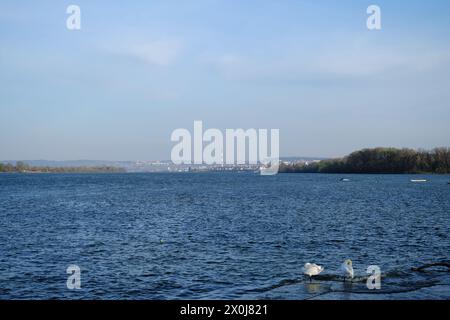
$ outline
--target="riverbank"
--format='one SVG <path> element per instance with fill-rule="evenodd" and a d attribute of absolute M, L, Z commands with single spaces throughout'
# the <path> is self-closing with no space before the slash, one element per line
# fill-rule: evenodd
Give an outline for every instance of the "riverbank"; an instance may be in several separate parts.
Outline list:
<path fill-rule="evenodd" d="M 383 148 L 376 148 L 372 149 L 364 149 L 352 153 L 346 157 L 319 161 L 295 163 L 280 163 L 279 173 L 329 173 L 352 174 L 446 174 L 450 173 L 450 148 L 436 148 L 430 151 L 407 149 Z"/>
<path fill-rule="evenodd" d="M 14 165 L 9 163 L 5 164 L 0 163 L 0 173 L 19 173 L 30 174 L 53 173 L 123 173 L 127 171 L 124 168 L 108 166 L 97 166 L 63 167 L 39 167 L 31 166 L 22 162 L 18 162 Z"/>

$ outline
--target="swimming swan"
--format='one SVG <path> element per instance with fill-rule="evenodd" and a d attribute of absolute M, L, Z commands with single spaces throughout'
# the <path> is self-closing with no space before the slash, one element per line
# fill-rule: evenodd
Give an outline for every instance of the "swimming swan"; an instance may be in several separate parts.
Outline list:
<path fill-rule="evenodd" d="M 312 281 L 312 276 L 315 276 L 321 273 L 324 269 L 323 267 L 316 264 L 306 263 L 304 266 L 303 270 L 304 274 L 309 276 L 310 282 Z"/>
<path fill-rule="evenodd" d="M 344 277 L 344 282 L 347 277 L 350 277 L 352 280 L 354 276 L 354 271 L 353 269 L 352 262 L 350 259 L 346 259 L 348 260 L 345 260 L 340 269 Z"/>

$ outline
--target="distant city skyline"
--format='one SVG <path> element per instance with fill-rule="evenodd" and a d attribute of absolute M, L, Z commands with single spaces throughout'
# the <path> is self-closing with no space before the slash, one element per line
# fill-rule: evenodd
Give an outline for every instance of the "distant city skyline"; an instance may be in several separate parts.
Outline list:
<path fill-rule="evenodd" d="M 2 1 L 0 15 L 0 160 L 77 160 L 81 159 L 118 161 L 133 160 L 168 160 L 174 143 L 170 141 L 171 132 L 179 127 L 191 129 L 194 120 L 202 120 L 206 128 L 263 128 L 280 130 L 280 156 L 339 158 L 358 149 L 385 146 L 429 149 L 450 144 L 450 2 L 442 0 L 428 1 L 307 1 L 293 0 L 275 1 L 201 0 L 180 2 L 176 0 L 119 2 L 103 1 L 7 1 Z M 370 31 L 366 28 L 367 6 L 377 4 L 382 12 L 382 29 Z M 68 30 L 66 8 L 73 3 L 81 8 L 81 30 Z"/>

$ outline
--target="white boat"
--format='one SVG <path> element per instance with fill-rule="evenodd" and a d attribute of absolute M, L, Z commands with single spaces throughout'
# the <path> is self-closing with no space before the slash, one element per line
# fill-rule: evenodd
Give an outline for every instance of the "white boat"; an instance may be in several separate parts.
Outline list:
<path fill-rule="evenodd" d="M 425 179 L 412 179 L 409 181 L 416 183 L 427 182 L 427 180 Z"/>

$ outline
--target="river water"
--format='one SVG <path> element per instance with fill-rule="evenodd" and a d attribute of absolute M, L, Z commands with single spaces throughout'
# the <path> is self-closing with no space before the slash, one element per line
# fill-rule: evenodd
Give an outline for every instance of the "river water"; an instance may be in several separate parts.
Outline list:
<path fill-rule="evenodd" d="M 274 176 L 262 176 L 250 173 L 162 173 L 158 174 L 0 174 L 0 299 L 450 299 L 450 271 L 444 268 L 433 268 L 420 272 L 411 270 L 426 263 L 450 261 L 450 175 L 359 175 L 281 174 Z M 382 274 L 380 290 L 369 290 L 366 285 L 368 265 L 379 265 Z M 81 268 L 81 290 L 69 290 L 66 285 L 68 266 L 74 264 Z M 325 271 L 311 282 L 302 275 L 302 267 L 308 261 L 325 266 Z M 356 275 L 352 282 L 343 282 L 338 269 L 345 259 L 352 259 Z M 428 179 L 427 183 L 412 183 L 410 179 Z M 348 177 L 347 183 L 339 180 Z"/>

